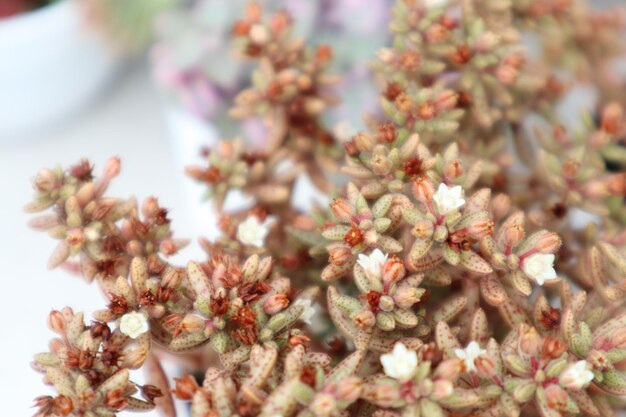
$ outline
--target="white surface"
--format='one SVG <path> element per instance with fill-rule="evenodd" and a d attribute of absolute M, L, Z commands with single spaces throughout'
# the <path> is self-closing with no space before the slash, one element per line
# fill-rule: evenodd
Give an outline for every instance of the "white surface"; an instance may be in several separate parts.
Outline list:
<path fill-rule="evenodd" d="M 94 107 L 84 110 L 81 116 L 65 127 L 11 144 L 0 144 L 0 257 L 2 288 L 0 310 L 0 390 L 3 394 L 2 415 L 12 417 L 29 416 L 33 414 L 31 407 L 33 397 L 51 392 L 41 382 L 41 375 L 31 370 L 29 365 L 33 354 L 47 350 L 47 342 L 53 336 L 47 327 L 47 314 L 52 309 L 70 305 L 77 311 L 91 312 L 105 305 L 95 286 L 87 286 L 80 278 L 68 274 L 61 270 L 47 271 L 46 266 L 47 259 L 56 243 L 45 234 L 33 231 L 25 225 L 29 218 L 20 208 L 31 199 L 32 191 L 30 181 L 40 168 L 52 166 L 57 163 L 71 164 L 83 157 L 89 157 L 95 165 L 95 173 L 99 173 L 108 157 L 118 154 L 122 159 L 122 173 L 110 188 L 110 194 L 122 197 L 136 196 L 140 199 L 156 194 L 163 206 L 170 208 L 173 226 L 177 236 L 195 239 L 207 231 L 195 225 L 191 215 L 184 210 L 185 199 L 180 187 L 186 180 L 170 156 L 160 104 L 147 71 L 139 65 L 124 76 Z M 194 242 L 181 258 L 192 256 L 201 259 L 202 253 Z M 155 413 L 141 415 L 153 417 Z M 208 210 L 208 205 L 204 203 L 203 208 Z"/>
<path fill-rule="evenodd" d="M 78 2 L 66 0 L 47 7 L 0 21 L 0 108 L 0 142 L 10 139 L 13 133 L 45 127 L 76 111 L 98 92 L 119 64 L 119 59 L 105 44 L 98 34 L 86 28 Z"/>

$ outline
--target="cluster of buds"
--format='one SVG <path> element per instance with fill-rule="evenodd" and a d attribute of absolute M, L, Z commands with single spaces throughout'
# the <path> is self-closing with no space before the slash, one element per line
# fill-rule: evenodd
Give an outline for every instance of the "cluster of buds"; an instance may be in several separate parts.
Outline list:
<path fill-rule="evenodd" d="M 51 214 L 43 214 L 31 220 L 30 225 L 37 230 L 45 230 L 53 237 L 60 240 L 49 260 L 49 267 L 53 268 L 62 265 L 81 272 L 86 279 L 103 278 L 115 278 L 119 275 L 127 275 L 129 261 L 136 256 L 146 257 L 154 264 L 162 263 L 159 255 L 171 256 L 187 244 L 186 240 L 173 239 L 166 209 L 160 207 L 155 197 L 148 198 L 141 207 L 141 219 L 135 200 L 124 201 L 103 196 L 110 182 L 120 172 L 120 161 L 116 158 L 107 161 L 102 178 L 95 180 L 92 174 L 93 166 L 85 159 L 65 171 L 60 167 L 40 171 L 34 181 L 35 199 L 24 208 L 29 212 L 37 212 L 48 209 L 54 210 Z M 80 256 L 77 265 L 69 260 L 76 255 Z"/>
<path fill-rule="evenodd" d="M 146 336 L 134 341 L 117 329 L 113 331 L 103 322 L 95 322 L 89 326 L 84 325 L 83 313 L 76 314 L 68 307 L 61 311 L 53 310 L 49 316 L 49 324 L 52 330 L 61 337 L 51 340 L 49 352 L 37 354 L 33 363 L 34 368 L 45 375 L 45 381 L 53 386 L 61 394 L 56 397 L 39 397 L 35 403 L 39 410 L 37 416 L 66 416 L 113 415 L 122 410 L 140 411 L 153 409 L 155 405 L 155 398 L 162 396 L 162 390 L 153 385 L 138 386 L 129 380 L 129 370 L 138 368 L 143 364 L 150 347 L 150 337 Z M 140 390 L 144 399 L 133 397 Z"/>
<path fill-rule="evenodd" d="M 358 299 L 347 296 L 340 296 L 338 300 L 332 301 L 341 312 L 348 316 L 360 330 L 370 331 L 375 327 L 383 331 L 388 332 L 397 329 L 414 329 L 420 322 L 420 317 L 412 311 L 412 307 L 421 300 L 426 292 L 425 288 L 418 288 L 424 276 L 418 275 L 407 276 L 403 261 L 396 257 L 389 257 L 376 248 L 370 255 L 361 254 L 353 270 L 354 281 L 361 294 Z M 428 333 L 423 329 L 421 333 Z"/>

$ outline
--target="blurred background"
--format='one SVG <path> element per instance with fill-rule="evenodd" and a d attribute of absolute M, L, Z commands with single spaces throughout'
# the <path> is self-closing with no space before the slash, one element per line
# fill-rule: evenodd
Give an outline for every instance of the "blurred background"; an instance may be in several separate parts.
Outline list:
<path fill-rule="evenodd" d="M 2 291 L 0 307 L 0 390 L 3 394 L 2 416 L 30 416 L 33 397 L 48 394 L 40 375 L 28 368 L 33 354 L 45 350 L 51 334 L 46 325 L 48 311 L 70 304 L 76 311 L 91 312 L 105 303 L 94 287 L 61 269 L 47 271 L 45 263 L 56 242 L 28 229 L 21 207 L 32 198 L 31 180 L 40 168 L 73 164 L 87 156 L 99 174 L 107 158 L 117 155 L 122 159 L 122 175 L 111 188 L 109 194 L 124 198 L 134 195 L 140 200 L 155 194 L 163 207 L 169 208 L 176 236 L 192 238 L 215 236 L 214 217 L 207 203 L 201 203 L 202 189 L 184 176 L 183 166 L 201 161 L 201 150 L 220 138 L 251 130 L 253 126 L 233 126 L 225 116 L 229 101 L 248 79 L 251 67 L 233 58 L 228 38 L 233 22 L 241 15 L 246 2 L 238 0 L 0 0 L 0 256 Z M 388 40 L 386 27 L 390 0 L 264 0 L 259 2 L 268 10 L 287 9 L 295 19 L 297 34 L 307 37 L 315 44 L 330 44 L 335 52 L 335 70 L 344 76 L 339 92 L 344 101 L 330 122 L 338 136 L 348 137 L 362 126 L 361 114 L 376 107 L 375 90 L 366 64 Z M 174 259 L 179 262 L 202 255 L 194 243 Z M 624 0 L 606 0 L 598 5 L 621 4 Z"/>

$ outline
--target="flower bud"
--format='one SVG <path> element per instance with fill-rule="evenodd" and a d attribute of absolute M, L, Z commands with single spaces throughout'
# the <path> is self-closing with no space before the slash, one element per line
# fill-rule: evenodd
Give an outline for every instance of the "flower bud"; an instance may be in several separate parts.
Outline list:
<path fill-rule="evenodd" d="M 371 135 L 367 133 L 363 132 L 359 132 L 353 139 L 353 141 L 357 149 L 362 152 L 371 152 L 376 144 L 375 138 Z"/>
<path fill-rule="evenodd" d="M 336 398 L 341 401 L 345 401 L 351 403 L 357 400 L 360 396 L 363 390 L 362 382 L 360 378 L 356 377 L 347 377 L 340 381 L 337 385 L 335 393 Z"/>
<path fill-rule="evenodd" d="M 49 314 L 48 321 L 49 327 L 54 331 L 58 333 L 65 333 L 65 320 L 62 313 L 57 310 L 52 310 Z"/>
<path fill-rule="evenodd" d="M 612 332 L 610 337 L 611 343 L 614 347 L 621 348 L 625 348 L 626 346 L 626 328 L 624 327 L 619 327 L 619 328 Z"/>
<path fill-rule="evenodd" d="M 336 198 L 331 201 L 330 208 L 337 219 L 347 222 L 351 221 L 354 216 L 355 216 L 355 212 L 353 207 L 346 199 Z"/>
<path fill-rule="evenodd" d="M 401 279 L 405 275 L 405 271 L 404 262 L 399 258 L 394 256 L 389 259 L 383 264 L 382 273 L 382 279 L 384 284 L 388 285 Z"/>
<path fill-rule="evenodd" d="M 384 295 L 380 297 L 379 303 L 378 305 L 381 310 L 388 312 L 392 311 L 394 309 L 395 305 L 393 298 L 387 295 Z"/>
<path fill-rule="evenodd" d="M 485 355 L 481 355 L 474 360 L 478 376 L 482 378 L 488 378 L 496 374 L 496 364 L 493 358 L 490 355 L 486 354 Z"/>
<path fill-rule="evenodd" d="M 434 194 L 434 187 L 431 182 L 424 178 L 419 177 L 414 180 L 412 192 L 417 199 L 423 203 L 430 203 Z"/>
<path fill-rule="evenodd" d="M 114 158 L 109 159 L 106 164 L 104 170 L 104 177 L 111 179 L 119 175 L 121 168 L 121 162 L 119 158 L 118 157 L 114 157 Z"/>
<path fill-rule="evenodd" d="M 556 233 L 552 232 L 546 232 L 536 241 L 535 247 L 539 252 L 545 254 L 549 254 L 557 252 L 560 247 L 562 243 L 561 239 Z"/>
<path fill-rule="evenodd" d="M 519 346 L 521 351 L 526 354 L 530 356 L 538 356 L 542 349 L 543 343 L 541 336 L 539 335 L 534 327 L 530 327 L 523 325 L 520 329 L 520 339 Z"/>
<path fill-rule="evenodd" d="M 455 381 L 461 373 L 463 368 L 463 361 L 457 358 L 442 361 L 436 369 L 434 374 L 434 378 L 444 380 Z"/>
<path fill-rule="evenodd" d="M 351 317 L 356 326 L 363 330 L 368 330 L 372 328 L 376 323 L 376 319 L 374 314 L 369 310 L 359 310 L 353 313 Z"/>
<path fill-rule="evenodd" d="M 464 171 L 461 161 L 455 159 L 446 163 L 443 169 L 444 176 L 449 180 L 453 180 L 463 175 Z"/>
<path fill-rule="evenodd" d="M 623 115 L 623 110 L 620 104 L 616 102 L 612 102 L 606 106 L 602 112 L 601 123 L 601 128 L 606 132 L 614 136 L 620 134 L 623 129 L 625 125 Z"/>
<path fill-rule="evenodd" d="M 397 402 L 400 397 L 400 391 L 396 385 L 386 383 L 384 384 L 372 384 L 365 387 L 362 397 L 368 401 L 373 402 L 382 407 L 391 407 Z"/>
<path fill-rule="evenodd" d="M 327 417 L 333 415 L 336 409 L 337 405 L 335 399 L 332 395 L 324 393 L 317 393 L 309 407 L 309 408 L 316 416 L 323 417 Z"/>
<path fill-rule="evenodd" d="M 456 108 L 458 100 L 458 94 L 451 90 L 446 90 L 439 94 L 435 100 L 435 104 L 437 112 L 441 112 L 449 110 Z"/>
<path fill-rule="evenodd" d="M 336 245 L 329 249 L 329 255 L 328 262 L 333 265 L 340 266 L 344 265 L 348 262 L 353 259 L 353 254 L 348 246 L 340 245 Z"/>
<path fill-rule="evenodd" d="M 442 380 L 438 380 L 434 381 L 432 388 L 432 392 L 431 397 L 434 401 L 445 399 L 451 396 L 453 392 L 454 388 L 452 382 L 448 380 Z"/>
<path fill-rule="evenodd" d="M 418 220 L 411 231 L 412 235 L 419 239 L 427 239 L 431 238 L 434 232 L 434 226 L 431 220 Z"/>
<path fill-rule="evenodd" d="M 406 309 L 411 307 L 416 303 L 420 301 L 421 296 L 425 290 L 407 286 L 403 286 L 398 288 L 393 297 L 395 303 L 399 308 Z"/>
<path fill-rule="evenodd" d="M 184 270 L 176 268 L 172 268 L 165 273 L 161 282 L 161 283 L 164 288 L 168 288 L 175 289 L 179 287 L 185 274 Z"/>
<path fill-rule="evenodd" d="M 370 164 L 371 168 L 374 173 L 380 176 L 387 175 L 392 167 L 392 162 L 385 155 L 377 154 L 371 159 Z"/>
<path fill-rule="evenodd" d="M 549 407 L 554 410 L 562 410 L 566 408 L 567 402 L 568 397 L 567 392 L 557 385 L 556 384 L 552 384 L 545 388 L 545 396 Z"/>
<path fill-rule="evenodd" d="M 159 213 L 161 209 L 158 202 L 158 199 L 154 197 L 149 197 L 144 200 L 141 209 L 142 215 L 146 218 L 152 218 L 156 217 Z"/>
<path fill-rule="evenodd" d="M 56 188 L 60 185 L 57 181 L 57 179 L 53 171 L 48 169 L 42 169 L 37 175 L 34 182 L 34 186 L 38 192 L 49 192 Z"/>
<path fill-rule="evenodd" d="M 484 237 L 492 235 L 494 231 L 494 222 L 491 220 L 478 220 L 471 223 L 468 228 L 470 235 L 474 238 L 478 240 Z"/>
<path fill-rule="evenodd" d="M 507 194 L 500 193 L 494 197 L 491 201 L 491 210 L 496 220 L 502 218 L 510 210 L 511 202 L 510 198 Z"/>
<path fill-rule="evenodd" d="M 264 302 L 263 305 L 263 311 L 267 314 L 272 315 L 276 314 L 284 309 L 289 305 L 289 301 L 288 297 L 284 294 L 277 294 L 269 296 Z"/>

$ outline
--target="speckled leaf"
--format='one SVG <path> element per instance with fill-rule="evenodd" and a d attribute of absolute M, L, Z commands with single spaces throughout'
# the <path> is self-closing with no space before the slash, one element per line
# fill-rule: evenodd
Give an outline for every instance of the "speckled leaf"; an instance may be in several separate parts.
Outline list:
<path fill-rule="evenodd" d="M 418 261 L 421 258 L 427 253 L 434 243 L 434 239 L 416 239 L 412 246 L 408 255 L 409 261 L 410 262 L 415 265 Z"/>
<path fill-rule="evenodd" d="M 472 195 L 468 200 L 465 205 L 464 212 L 469 213 L 480 211 L 484 211 L 488 210 L 488 208 L 491 196 L 491 190 L 488 188 L 483 188 Z"/>
<path fill-rule="evenodd" d="M 461 255 L 458 251 L 454 250 L 451 246 L 447 244 L 443 244 L 442 247 L 442 253 L 446 262 L 451 265 L 455 265 L 454 266 L 458 265 L 461 260 Z"/>
<path fill-rule="evenodd" d="M 326 378 L 328 382 L 338 382 L 347 377 L 352 376 L 357 374 L 367 354 L 367 350 L 356 350 L 337 365 L 333 368 Z"/>
<path fill-rule="evenodd" d="M 205 274 L 200 266 L 196 262 L 190 261 L 187 266 L 188 278 L 197 296 L 201 296 L 205 298 L 210 298 L 211 294 L 210 282 L 208 278 Z"/>
<path fill-rule="evenodd" d="M 516 270 L 509 273 L 509 279 L 513 287 L 524 296 L 529 296 L 532 292 L 532 286 L 530 282 L 524 273 L 520 270 Z"/>
<path fill-rule="evenodd" d="M 452 333 L 449 326 L 444 322 L 439 321 L 435 327 L 435 341 L 438 348 L 444 351 L 451 351 L 454 349 L 462 347 L 458 340 Z"/>
<path fill-rule="evenodd" d="M 452 280 L 451 276 L 448 270 L 445 266 L 440 265 L 435 267 L 429 271 L 425 275 L 425 280 L 428 284 L 436 286 L 447 286 L 451 284 Z"/>
<path fill-rule="evenodd" d="M 469 339 L 476 341 L 481 345 L 485 344 L 489 338 L 489 334 L 488 323 L 487 318 L 484 311 L 480 308 L 475 311 L 472 319 L 470 329 L 469 335 Z"/>
<path fill-rule="evenodd" d="M 391 206 L 392 202 L 392 197 L 389 193 L 380 198 L 375 203 L 372 208 L 372 212 L 375 218 L 379 218 L 384 217 Z"/>
<path fill-rule="evenodd" d="M 327 282 L 331 282 L 336 280 L 347 274 L 352 268 L 355 262 L 348 262 L 340 266 L 332 264 L 327 265 L 323 270 L 321 276 L 322 279 Z"/>
<path fill-rule="evenodd" d="M 443 255 L 439 251 L 435 252 L 431 251 L 424 256 L 418 259 L 414 259 L 410 257 L 407 257 L 406 262 L 408 269 L 412 272 L 422 272 L 427 271 L 433 268 L 438 265 L 444 260 Z"/>
<path fill-rule="evenodd" d="M 498 279 L 495 274 L 489 274 L 481 278 L 480 283 L 480 290 L 482 295 L 486 302 L 493 306 L 498 306 L 502 304 L 507 298 L 506 292 Z"/>
<path fill-rule="evenodd" d="M 461 251 L 461 264 L 470 271 L 480 275 L 487 274 L 493 272 L 492 268 L 487 261 L 486 261 L 480 256 L 474 252 L 470 250 L 466 251 Z"/>
<path fill-rule="evenodd" d="M 397 253 L 402 251 L 403 247 L 398 241 L 391 237 L 386 235 L 381 235 L 378 239 L 376 246 L 384 252 L 389 253 Z"/>
<path fill-rule="evenodd" d="M 343 240 L 344 236 L 350 231 L 350 227 L 343 225 L 336 225 L 331 227 L 327 228 L 322 231 L 322 236 L 329 240 L 336 241 Z"/>
<path fill-rule="evenodd" d="M 451 320 L 460 313 L 465 307 L 467 303 L 467 298 L 464 296 L 454 296 L 450 298 L 443 301 L 440 306 L 439 306 L 431 312 L 430 322 L 434 324 L 442 321 L 447 322 Z"/>
<path fill-rule="evenodd" d="M 509 298 L 507 298 L 497 307 L 501 315 L 510 327 L 515 328 L 520 324 L 524 323 L 527 324 L 531 324 L 525 312 L 521 308 L 518 304 Z"/>

